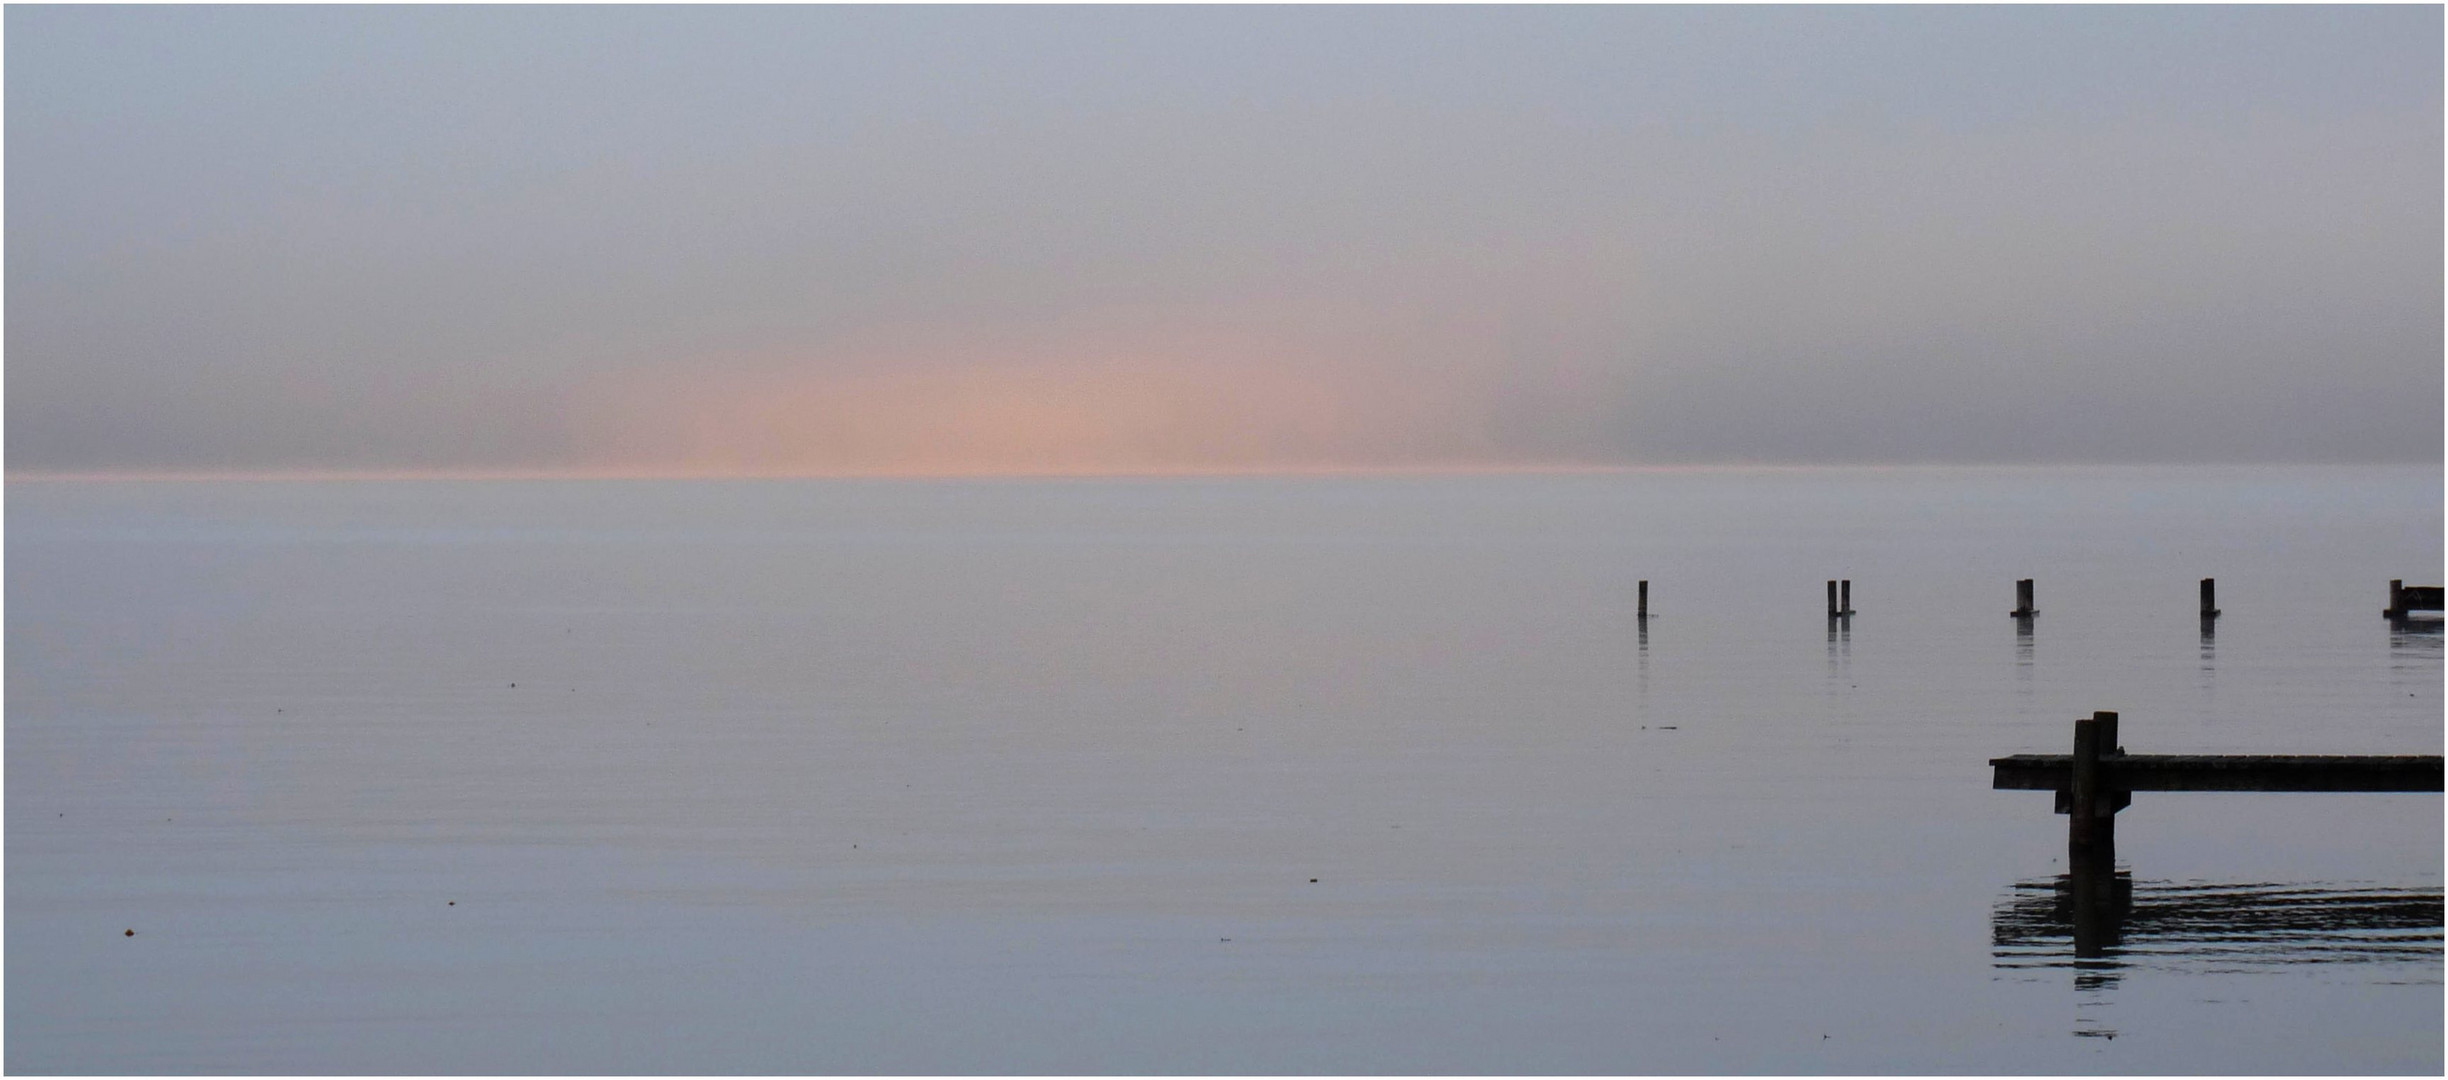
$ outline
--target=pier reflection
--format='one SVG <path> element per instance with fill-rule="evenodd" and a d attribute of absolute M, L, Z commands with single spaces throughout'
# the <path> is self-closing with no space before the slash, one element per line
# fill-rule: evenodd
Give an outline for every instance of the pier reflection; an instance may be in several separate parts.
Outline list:
<path fill-rule="evenodd" d="M 2076 1035 L 2113 1038 L 2116 1034 L 2094 1012 L 2127 971 L 2148 970 L 2230 973 L 2306 964 L 2441 963 L 2443 952 L 2443 894 L 2440 888 L 2358 886 L 2332 883 L 2231 883 L 2135 881 L 2129 872 L 2115 869 L 2112 858 L 2079 860 L 2066 875 L 2016 883 L 1992 912 L 1993 959 L 1998 969 L 2068 969 L 2087 1007 L 2078 1011 Z"/>
<path fill-rule="evenodd" d="M 2443 627 L 2448 625 L 2438 618 L 2393 618 L 2388 621 L 2392 661 L 2435 661 L 2442 657 L 2444 647 L 2448 647 L 2448 636 L 2443 635 Z"/>

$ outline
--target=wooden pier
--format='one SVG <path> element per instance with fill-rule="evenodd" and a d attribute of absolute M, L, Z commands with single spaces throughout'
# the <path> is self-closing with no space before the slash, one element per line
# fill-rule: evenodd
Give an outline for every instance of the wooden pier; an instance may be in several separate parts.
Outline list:
<path fill-rule="evenodd" d="M 2074 753 L 2065 755 L 2021 754 L 1991 759 L 1994 789 L 2053 791 L 2058 813 L 2069 814 L 2068 871 L 2059 884 L 2077 959 L 2103 959 L 2119 945 L 2123 921 L 2131 906 L 2131 878 L 2116 870 L 2114 814 L 2129 805 L 2134 791 L 2442 792 L 2444 759 L 2436 755 L 2263 755 L 2127 754 L 2118 743 L 2118 714 L 2102 711 L 2075 723 Z"/>
<path fill-rule="evenodd" d="M 2073 753 L 2066 755 L 2021 754 L 1991 759 L 1994 790 L 2047 790 L 2057 793 L 2057 812 L 2069 814 L 2069 846 L 2072 851 L 2113 850 L 2114 814 L 2129 804 L 2134 791 L 2397 792 L 2442 792 L 2443 758 L 2433 755 L 2131 755 L 2117 744 L 2118 720 L 2115 712 L 2098 712 L 2091 719 L 2075 721 Z"/>

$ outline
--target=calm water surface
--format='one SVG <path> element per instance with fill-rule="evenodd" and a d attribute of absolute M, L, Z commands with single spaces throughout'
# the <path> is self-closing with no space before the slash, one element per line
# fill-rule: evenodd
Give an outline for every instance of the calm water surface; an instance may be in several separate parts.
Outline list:
<path fill-rule="evenodd" d="M 6 488 L 6 1068 L 13 1072 L 2439 1072 L 2442 1067 L 2442 805 L 2437 795 L 2139 793 L 2118 824 L 2125 904 L 2103 957 L 2075 957 L 2062 819 L 2046 793 L 1989 790 L 1989 756 L 2065 750 L 2074 717 L 2113 708 L 2135 752 L 2441 753 L 2442 637 L 2380 618 L 2388 579 L 2442 579 L 2439 468 L 1681 471 L 1591 475 L 1043 481 L 24 483 Z M 1824 580 L 1851 578 L 1857 617 L 1832 628 L 1822 614 Z M 2024 633 L 2007 614 L 2017 577 L 2036 578 L 2040 615 Z M 2194 595 L 2209 575 L 2227 614 L 2204 633 Z"/>

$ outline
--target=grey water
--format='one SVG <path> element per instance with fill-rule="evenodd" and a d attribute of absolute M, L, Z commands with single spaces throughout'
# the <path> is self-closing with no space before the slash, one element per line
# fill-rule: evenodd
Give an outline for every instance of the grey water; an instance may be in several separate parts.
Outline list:
<path fill-rule="evenodd" d="M 2115 709 L 2134 752 L 2441 753 L 2443 637 L 2381 618 L 2389 579 L 2440 582 L 2443 480 L 2439 467 L 1673 470 L 1572 474 L 980 480 L 21 482 L 6 485 L 6 1063 L 16 1073 L 1282 1073 L 2439 1073 L 2442 1068 L 2442 802 L 2436 794 L 2140 793 L 2119 817 L 2117 859 L 2132 901 L 2105 956 L 2073 956 L 2063 824 L 2046 792 L 1990 790 L 1988 757 L 2066 750 L 2075 717 Z M 1826 580 L 1850 579 L 1855 617 L 1824 618 Z M 2028 576 L 2041 614 L 2022 627 L 2006 614 Z M 2220 620 L 2196 619 L 2199 578 L 2217 578 Z"/>

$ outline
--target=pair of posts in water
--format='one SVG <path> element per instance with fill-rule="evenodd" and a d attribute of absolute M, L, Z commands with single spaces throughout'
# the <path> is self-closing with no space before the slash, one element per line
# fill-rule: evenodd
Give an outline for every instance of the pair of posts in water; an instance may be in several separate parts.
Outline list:
<path fill-rule="evenodd" d="M 1832 619 L 1849 616 L 1855 613 L 1850 604 L 1850 579 L 1827 581 L 1828 617 Z M 1649 616 L 1648 600 L 1649 582 L 1644 578 L 1638 582 L 1638 596 L 1637 617 L 1645 621 Z M 2023 583 L 2028 593 L 2029 581 Z"/>
<path fill-rule="evenodd" d="M 2034 579 L 2019 579 L 2016 583 L 2017 606 L 2009 615 L 2019 619 L 2028 619 L 2038 614 L 2034 598 Z M 2216 605 L 2214 578 L 2200 579 L 2199 588 L 2200 605 L 2199 616 L 2205 621 L 2214 619 L 2221 614 Z"/>

